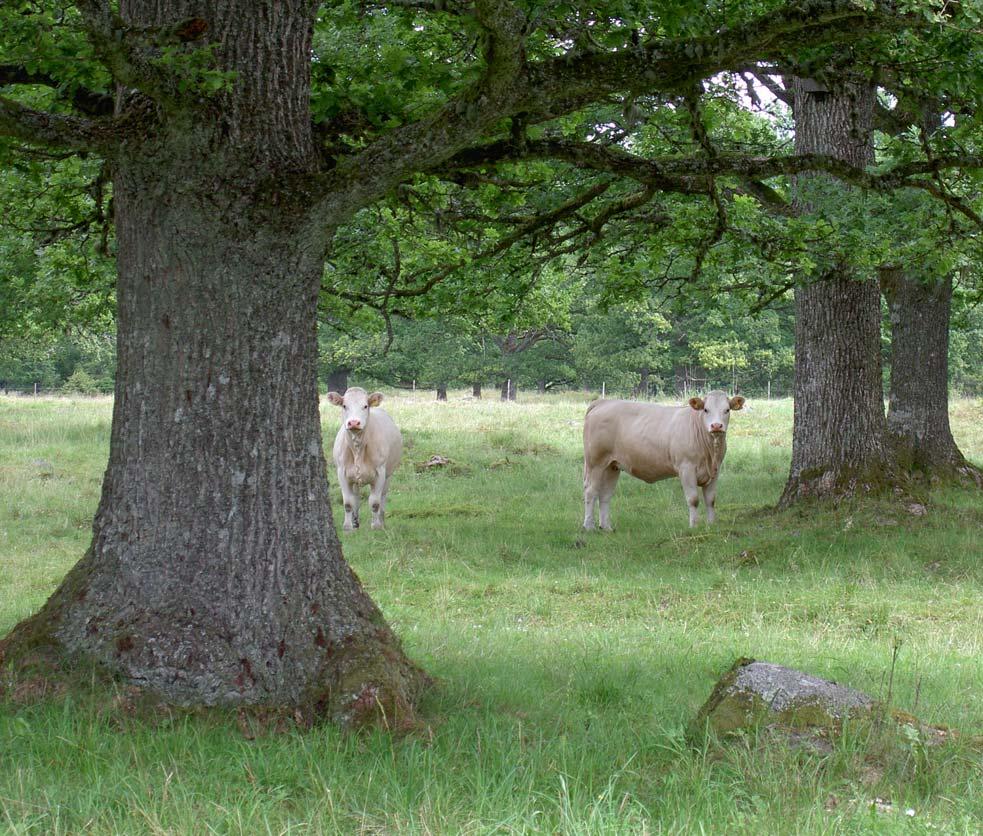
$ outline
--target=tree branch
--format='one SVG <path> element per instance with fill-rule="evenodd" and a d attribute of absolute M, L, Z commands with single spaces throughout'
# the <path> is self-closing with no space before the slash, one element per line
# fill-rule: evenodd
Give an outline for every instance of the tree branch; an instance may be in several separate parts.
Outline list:
<path fill-rule="evenodd" d="M 569 217 L 607 191 L 611 183 L 603 182 L 594 185 L 549 212 L 536 215 L 526 219 L 513 231 L 469 258 L 436 267 L 427 280 L 411 287 L 397 288 L 389 286 L 382 290 L 359 293 L 337 292 L 333 294 L 358 304 L 364 304 L 379 311 L 388 308 L 389 299 L 405 299 L 423 296 L 458 270 L 470 264 L 480 263 L 504 252 L 523 239 L 554 225 L 564 218 Z M 618 202 L 624 211 L 635 204 Z"/>
<path fill-rule="evenodd" d="M 159 47 L 188 43 L 199 40 L 207 29 L 207 21 L 198 17 L 189 18 L 168 26 L 143 28 L 127 25 L 112 9 L 108 0 L 75 0 L 82 17 L 83 25 L 96 54 L 117 82 L 125 86 L 137 89 L 159 102 L 173 101 L 178 97 L 175 88 L 176 77 L 154 61 Z"/>
<path fill-rule="evenodd" d="M 852 41 L 876 31 L 893 29 L 908 21 L 885 2 L 875 2 L 873 9 L 864 10 L 849 0 L 807 0 L 734 28 L 722 28 L 707 36 L 675 40 L 651 40 L 636 47 L 607 52 L 584 51 L 533 64 L 526 64 L 524 46 L 527 24 L 524 16 L 509 0 L 475 0 L 475 16 L 485 32 L 486 69 L 481 79 L 460 93 L 434 113 L 378 139 L 360 153 L 348 159 L 314 185 L 325 195 L 316 212 L 318 222 L 331 226 L 340 215 L 340 206 L 365 206 L 419 170 L 433 170 L 483 136 L 502 132 L 505 120 L 520 113 L 528 125 L 555 118 L 620 91 L 678 93 L 719 72 L 756 61 L 781 57 L 794 48 Z"/>
<path fill-rule="evenodd" d="M 754 75 L 756 81 L 766 88 L 776 99 L 781 101 L 791 107 L 791 94 L 779 82 L 767 74 L 755 72 Z"/>
<path fill-rule="evenodd" d="M 526 18 L 510 0 L 475 0 L 474 15 L 484 34 L 483 50 L 485 69 L 480 79 L 452 99 L 435 113 L 378 139 L 362 152 L 344 161 L 325 178 L 322 187 L 329 193 L 345 188 L 344 207 L 365 206 L 414 173 L 426 167 L 426 161 L 445 157 L 464 147 L 491 129 L 504 114 L 514 112 L 511 104 L 513 89 L 525 66 L 525 36 Z M 336 195 L 330 195 L 321 210 L 330 216 Z"/>
<path fill-rule="evenodd" d="M 628 89 L 639 92 L 685 93 L 696 83 L 723 71 L 746 66 L 749 62 L 779 58 L 801 46 L 816 46 L 833 41 L 840 44 L 852 41 L 879 30 L 896 28 L 906 21 L 887 3 L 875 3 L 871 10 L 865 11 L 848 0 L 806 0 L 734 28 L 722 28 L 707 36 L 669 41 L 653 39 L 636 48 L 603 53 L 586 52 L 531 67 L 526 100 L 522 108 L 538 121 L 561 115 L 596 100 L 601 93 Z"/>
<path fill-rule="evenodd" d="M 68 100 L 75 109 L 89 116 L 110 116 L 113 112 L 113 98 L 103 93 L 99 93 L 82 87 L 74 87 Z M 11 85 L 40 85 L 59 90 L 63 83 L 48 74 L 35 71 L 29 71 L 21 65 L 0 65 L 0 86 Z"/>
<path fill-rule="evenodd" d="M 0 95 L 0 135 L 10 136 L 34 145 L 79 150 L 104 151 L 116 145 L 124 134 L 125 123 L 118 120 L 98 120 L 66 115 L 55 114 L 30 108 Z"/>
<path fill-rule="evenodd" d="M 688 194 L 709 194 L 708 178 L 727 176 L 758 180 L 781 175 L 789 176 L 809 171 L 823 172 L 866 189 L 885 191 L 905 187 L 924 188 L 923 182 L 916 179 L 919 175 L 947 169 L 983 169 L 983 155 L 964 154 L 937 157 L 930 161 L 910 161 L 883 173 L 871 173 L 831 156 L 816 154 L 765 157 L 736 154 L 717 153 L 712 157 L 701 155 L 685 157 L 647 158 L 632 154 L 618 147 L 555 139 L 529 140 L 521 149 L 507 142 L 493 143 L 463 152 L 447 162 L 440 170 L 466 169 L 525 159 L 550 158 L 567 162 L 578 167 L 606 172 L 652 186 L 660 190 Z"/>

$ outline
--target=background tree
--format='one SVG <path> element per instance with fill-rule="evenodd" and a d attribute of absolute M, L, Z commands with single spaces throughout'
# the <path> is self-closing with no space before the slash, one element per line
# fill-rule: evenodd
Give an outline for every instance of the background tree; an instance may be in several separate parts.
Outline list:
<path fill-rule="evenodd" d="M 880 347 L 880 299 L 877 284 L 851 271 L 846 257 L 836 251 L 814 272 L 808 284 L 796 288 L 796 357 L 792 465 L 780 504 L 787 505 L 804 496 L 834 495 L 866 485 L 880 486 L 893 480 L 893 465 L 885 438 Z M 797 77 L 792 81 L 796 152 L 803 154 L 816 153 L 832 155 L 860 169 L 874 163 L 873 128 L 875 88 L 864 80 L 819 83 Z M 829 186 L 828 178 L 817 175 L 798 175 L 795 200 L 798 209 L 810 212 L 814 192 Z"/>
<path fill-rule="evenodd" d="M 585 387 L 599 392 L 603 384 L 610 393 L 630 393 L 645 396 L 665 385 L 666 379 L 665 368 L 669 349 L 667 334 L 671 326 L 666 316 L 660 312 L 653 299 L 603 308 L 590 296 L 581 301 L 582 307 L 576 318 L 576 331 L 573 342 L 572 359 L 576 369 L 578 382 Z"/>

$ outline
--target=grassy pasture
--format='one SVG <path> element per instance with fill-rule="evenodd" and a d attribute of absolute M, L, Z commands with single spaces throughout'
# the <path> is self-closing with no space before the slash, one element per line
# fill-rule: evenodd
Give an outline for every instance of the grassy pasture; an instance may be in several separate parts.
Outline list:
<path fill-rule="evenodd" d="M 447 403 L 392 395 L 386 402 L 408 445 L 391 493 L 385 532 L 363 529 L 343 536 L 345 553 L 416 659 L 440 681 L 424 704 L 426 727 L 398 739 L 381 733 L 346 736 L 329 727 L 269 735 L 226 713 L 131 713 L 125 696 L 0 703 L 0 829 L 15 833 L 788 833 L 978 833 L 983 831 L 983 766 L 980 750 L 967 740 L 929 749 L 900 735 L 853 728 L 826 754 L 748 740 L 693 749 L 683 739 L 683 728 L 735 657 L 750 656 L 798 667 L 886 698 L 890 679 L 892 704 L 970 736 L 983 732 L 983 505 L 978 492 L 936 489 L 919 517 L 893 501 L 773 514 L 790 456 L 791 402 L 759 401 L 733 417 L 718 499 L 718 526 L 691 530 L 678 482 L 649 486 L 623 476 L 612 506 L 616 533 L 582 535 L 580 433 L 585 397 L 528 398 L 513 405 L 454 397 Z M 109 399 L 0 399 L 0 635 L 41 604 L 86 546 L 107 454 L 111 405 Z M 951 409 L 956 440 L 975 462 L 983 460 L 983 402 L 959 400 Z M 325 437 L 329 450 L 339 413 L 324 403 Z M 417 470 L 434 453 L 451 458 L 448 468 Z M 340 495 L 333 491 L 335 520 L 340 522 Z M 901 644 L 892 680 L 892 647 Z"/>

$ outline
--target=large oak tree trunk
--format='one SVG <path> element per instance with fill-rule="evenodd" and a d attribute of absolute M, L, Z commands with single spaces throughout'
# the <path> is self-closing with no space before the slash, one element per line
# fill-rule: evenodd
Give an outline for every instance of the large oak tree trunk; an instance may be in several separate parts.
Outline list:
<path fill-rule="evenodd" d="M 40 612 L 20 624 L 0 646 L 0 655 L 15 664 L 38 656 L 92 662 L 173 702 L 195 704 L 257 704 L 289 706 L 352 723 L 408 710 L 425 677 L 405 656 L 382 616 L 344 560 L 331 516 L 317 398 L 316 307 L 329 231 L 312 226 L 302 201 L 291 204 L 276 193 L 279 176 L 314 166 L 306 98 L 312 9 L 285 3 L 269 32 L 240 25 L 235 8 L 215 8 L 209 24 L 223 33 L 222 50 L 255 52 L 255 78 L 244 72 L 216 121 L 172 119 L 156 140 L 113 160 L 118 260 L 118 365 L 110 454 L 91 547 Z M 162 3 L 124 2 L 123 13 L 149 26 Z M 266 77 L 293 78 L 299 89 L 263 87 Z"/>
<path fill-rule="evenodd" d="M 887 430 L 900 466 L 932 477 L 947 478 L 969 478 L 981 484 L 981 472 L 967 462 L 952 436 L 949 420 L 948 377 L 948 356 L 952 287 L 951 276 L 935 281 L 921 281 L 909 275 L 901 267 L 891 266 L 880 270 L 881 289 L 888 304 L 891 327 L 891 369 Z"/>
<path fill-rule="evenodd" d="M 880 350 L 880 297 L 877 283 L 852 274 L 836 257 L 822 275 L 796 290 L 796 350 L 792 465 L 780 504 L 785 507 L 804 497 L 836 496 L 878 487 L 893 479 L 891 456 L 885 437 Z M 846 84 L 834 90 L 813 92 L 815 84 L 794 79 L 795 153 L 829 153 L 862 169 L 873 161 L 871 130 L 875 92 L 870 84 Z M 823 175 L 804 175 L 797 178 L 794 199 L 799 208 L 807 209 L 810 189 L 823 186 Z"/>

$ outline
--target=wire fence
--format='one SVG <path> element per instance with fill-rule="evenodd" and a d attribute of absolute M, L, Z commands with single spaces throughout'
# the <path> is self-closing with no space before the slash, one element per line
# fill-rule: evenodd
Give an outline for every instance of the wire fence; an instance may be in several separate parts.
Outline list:
<path fill-rule="evenodd" d="M 59 396 L 84 397 L 97 397 L 111 395 L 113 392 L 91 391 L 85 392 L 70 388 L 43 386 L 36 384 L 30 386 L 12 385 L 6 385 L 0 384 L 0 394 L 8 396 L 21 397 Z"/>

